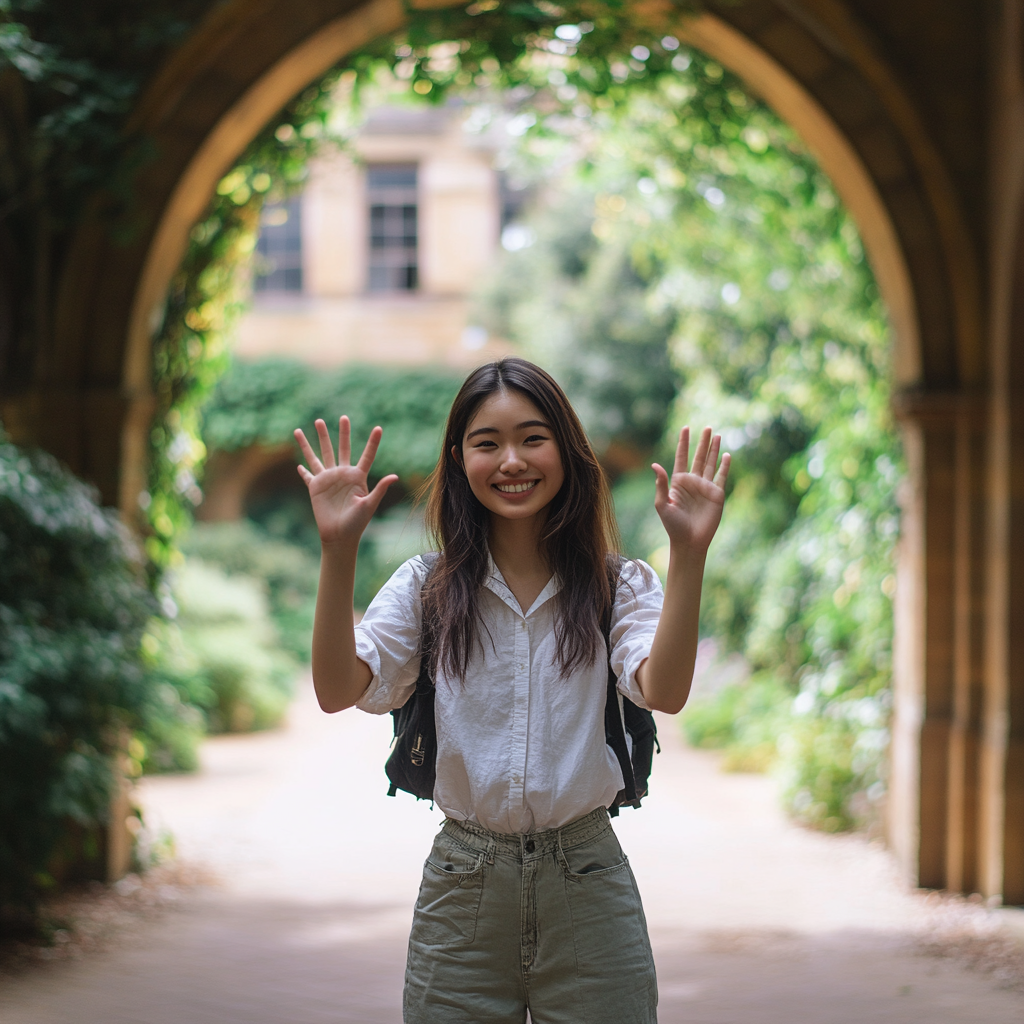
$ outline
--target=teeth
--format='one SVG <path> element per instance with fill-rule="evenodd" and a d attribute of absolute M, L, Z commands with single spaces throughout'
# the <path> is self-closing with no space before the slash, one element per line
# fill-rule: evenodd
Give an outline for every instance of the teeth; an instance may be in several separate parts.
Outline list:
<path fill-rule="evenodd" d="M 521 493 L 532 489 L 535 485 L 537 481 L 530 481 L 532 482 L 522 484 L 502 485 L 496 485 L 498 489 L 505 493 Z"/>

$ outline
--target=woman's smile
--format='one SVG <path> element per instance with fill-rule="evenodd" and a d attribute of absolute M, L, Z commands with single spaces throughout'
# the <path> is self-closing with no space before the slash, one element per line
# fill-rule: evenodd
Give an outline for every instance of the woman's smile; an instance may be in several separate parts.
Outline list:
<path fill-rule="evenodd" d="M 526 482 L 521 482 L 502 484 L 491 485 L 504 494 L 517 494 L 529 492 L 537 485 L 538 480 L 533 480 Z"/>

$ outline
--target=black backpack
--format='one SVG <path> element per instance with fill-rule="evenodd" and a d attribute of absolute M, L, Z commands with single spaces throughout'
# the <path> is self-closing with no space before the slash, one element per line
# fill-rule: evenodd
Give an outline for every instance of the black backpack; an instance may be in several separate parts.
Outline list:
<path fill-rule="evenodd" d="M 392 752 L 384 767 L 391 784 L 387 794 L 393 797 L 400 788 L 418 798 L 432 801 L 436 777 L 437 738 L 434 711 L 435 689 L 428 671 L 427 658 L 423 657 L 415 689 L 404 705 L 392 711 L 394 735 Z M 655 748 L 660 752 L 652 713 L 621 697 L 617 689 L 617 679 L 609 664 L 605 711 L 605 740 L 617 756 L 625 784 L 609 808 L 610 816 L 617 816 L 620 805 L 639 807 L 647 791 Z M 617 587 L 621 563 L 608 564 L 613 595 Z M 601 624 L 606 647 L 610 646 L 610 609 Z M 424 621 L 421 650 L 429 649 L 430 623 Z M 437 554 L 423 556 L 428 566 L 432 566 Z"/>

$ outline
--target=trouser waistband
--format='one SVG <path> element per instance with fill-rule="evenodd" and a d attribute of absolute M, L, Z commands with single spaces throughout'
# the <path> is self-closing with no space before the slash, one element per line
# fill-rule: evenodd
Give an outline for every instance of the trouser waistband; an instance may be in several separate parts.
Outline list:
<path fill-rule="evenodd" d="M 558 848 L 570 848 L 589 841 L 610 827 L 610 819 L 606 808 L 601 807 L 558 828 L 519 834 L 493 832 L 475 823 L 446 818 L 442 830 L 453 838 L 474 850 L 520 856 L 525 854 L 540 855 Z"/>

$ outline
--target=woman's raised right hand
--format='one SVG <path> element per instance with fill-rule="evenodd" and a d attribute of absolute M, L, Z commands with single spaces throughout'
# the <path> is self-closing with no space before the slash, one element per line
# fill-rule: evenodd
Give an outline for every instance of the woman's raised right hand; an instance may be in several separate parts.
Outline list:
<path fill-rule="evenodd" d="M 380 426 L 373 428 L 363 452 L 355 466 L 351 465 L 351 425 L 348 416 L 341 416 L 339 422 L 339 445 L 337 461 L 326 424 L 321 418 L 315 421 L 321 456 L 317 457 L 301 429 L 295 429 L 294 434 L 309 467 L 298 465 L 298 473 L 308 487 L 322 545 L 347 544 L 356 545 L 390 485 L 398 480 L 397 474 L 381 478 L 372 491 L 368 491 L 368 474 L 375 458 L 382 434 Z"/>

